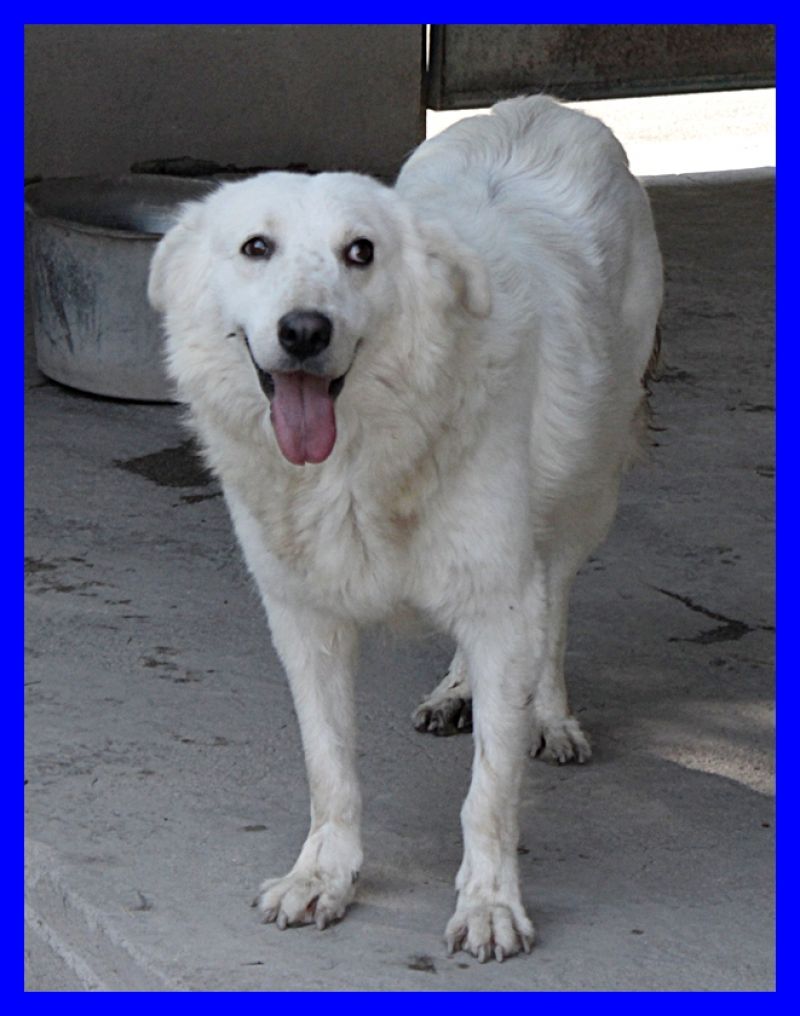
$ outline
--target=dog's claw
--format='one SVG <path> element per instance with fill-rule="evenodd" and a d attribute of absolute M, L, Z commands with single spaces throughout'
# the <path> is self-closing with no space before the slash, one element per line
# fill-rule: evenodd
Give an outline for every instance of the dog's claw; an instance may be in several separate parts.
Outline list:
<path fill-rule="evenodd" d="M 451 920 L 445 934 L 449 955 L 460 948 L 474 956 L 482 964 L 492 959 L 500 962 L 522 951 L 529 953 L 533 945 L 535 929 L 519 903 L 503 904 L 472 903 L 458 909 Z"/>
<path fill-rule="evenodd" d="M 583 764 L 591 758 L 591 748 L 588 740 L 575 719 L 569 716 L 561 719 L 542 722 L 534 731 L 530 754 L 552 764 L 561 765 L 571 762 Z"/>
<path fill-rule="evenodd" d="M 466 936 L 466 929 L 460 929 L 460 930 L 446 936 L 447 954 L 452 957 L 461 947 Z"/>

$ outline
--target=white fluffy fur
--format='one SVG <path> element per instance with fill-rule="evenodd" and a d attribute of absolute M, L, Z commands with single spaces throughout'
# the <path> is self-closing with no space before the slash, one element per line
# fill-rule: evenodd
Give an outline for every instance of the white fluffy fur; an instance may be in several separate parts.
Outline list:
<path fill-rule="evenodd" d="M 391 189 L 358 174 L 294 175 L 275 172 L 222 186 L 205 200 L 188 205 L 157 249 L 151 271 L 150 300 L 165 314 L 169 368 L 211 464 L 220 478 L 242 550 L 262 596 L 274 642 L 289 677 L 303 737 L 311 795 L 311 831 L 290 874 L 264 884 L 258 901 L 265 918 L 281 925 L 315 921 L 321 927 L 345 914 L 361 864 L 360 799 L 354 760 L 353 670 L 359 626 L 412 604 L 458 640 L 451 672 L 434 695 L 473 695 L 475 752 L 472 783 L 462 811 L 464 857 L 457 879 L 458 905 L 445 934 L 449 946 L 501 959 L 531 945 L 535 933 L 521 902 L 517 871 L 518 789 L 532 729 L 553 759 L 587 758 L 588 744 L 568 709 L 562 669 L 568 595 L 573 576 L 611 524 L 621 472 L 637 447 L 642 386 L 661 302 L 661 263 L 646 194 L 629 172 L 623 148 L 602 123 L 541 96 L 499 103 L 488 116 L 469 118 L 419 147 Z M 333 320 L 334 336 L 326 361 L 331 377 L 350 371 L 336 406 L 338 436 L 331 456 L 320 465 L 293 466 L 280 455 L 243 333 L 263 370 L 281 369 L 276 322 L 292 308 L 317 308 Z M 373 240 L 376 260 L 367 270 L 347 267 L 340 253 L 357 236 Z M 263 232 L 278 244 L 272 259 L 254 262 L 239 254 L 243 241 Z"/>

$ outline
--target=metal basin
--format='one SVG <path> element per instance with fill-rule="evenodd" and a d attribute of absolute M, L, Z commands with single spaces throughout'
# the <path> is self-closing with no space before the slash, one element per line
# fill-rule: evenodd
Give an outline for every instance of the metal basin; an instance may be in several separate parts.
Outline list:
<path fill-rule="evenodd" d="M 206 181 L 143 175 L 87 177 L 48 180 L 28 186 L 25 191 L 28 256 L 33 302 L 33 324 L 38 366 L 47 377 L 80 390 L 131 400 L 172 401 L 173 395 L 163 367 L 163 338 L 158 317 L 149 306 L 146 293 L 149 264 L 157 241 L 170 228 L 180 203 L 207 194 L 216 184 Z"/>

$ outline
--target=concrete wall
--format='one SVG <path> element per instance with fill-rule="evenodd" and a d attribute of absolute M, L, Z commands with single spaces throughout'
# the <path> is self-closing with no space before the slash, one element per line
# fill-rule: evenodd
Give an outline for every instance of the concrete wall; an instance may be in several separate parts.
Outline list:
<path fill-rule="evenodd" d="M 127 172 L 134 162 L 185 157 L 244 167 L 284 168 L 291 163 L 304 163 L 315 169 L 352 169 L 390 176 L 424 135 L 421 62 L 422 26 L 410 25 L 31 25 L 26 27 L 26 176 L 64 176 L 103 172 Z"/>

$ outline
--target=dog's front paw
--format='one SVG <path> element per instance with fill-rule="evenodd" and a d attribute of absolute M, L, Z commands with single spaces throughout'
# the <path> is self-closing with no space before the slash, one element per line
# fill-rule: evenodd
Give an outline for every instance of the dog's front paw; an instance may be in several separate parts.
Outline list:
<path fill-rule="evenodd" d="M 265 881 L 260 888 L 259 894 L 255 902 L 264 923 L 275 922 L 281 930 L 293 925 L 315 924 L 320 931 L 344 916 L 347 907 L 354 897 L 357 872 L 346 878 L 326 875 L 319 872 L 294 871 L 282 878 Z"/>
<path fill-rule="evenodd" d="M 445 933 L 445 939 L 449 956 L 459 949 L 469 952 L 482 963 L 493 957 L 499 962 L 521 951 L 530 953 L 535 940 L 535 928 L 520 904 L 512 904 L 480 902 L 471 903 L 460 899 L 455 913 L 448 923 Z"/>
<path fill-rule="evenodd" d="M 563 717 L 553 720 L 540 719 L 535 723 L 530 753 L 531 755 L 555 764 L 564 764 L 574 760 L 580 764 L 587 762 L 591 757 L 591 749 L 588 741 L 577 721 L 571 717 Z"/>

